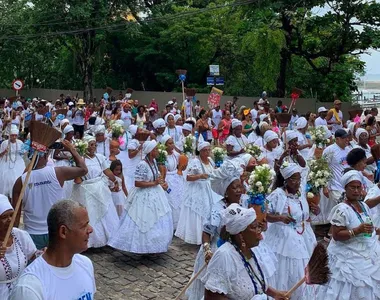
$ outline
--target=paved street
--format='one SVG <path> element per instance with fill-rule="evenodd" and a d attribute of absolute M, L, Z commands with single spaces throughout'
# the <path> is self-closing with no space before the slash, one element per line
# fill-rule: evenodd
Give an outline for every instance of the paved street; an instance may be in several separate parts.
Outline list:
<path fill-rule="evenodd" d="M 97 249 L 90 249 L 84 254 L 92 260 L 95 268 L 95 272 L 97 288 L 96 299 L 101 300 L 138 299 L 174 299 L 188 281 L 192 273 L 194 261 L 199 246 L 190 245 L 186 244 L 179 239 L 175 238 L 168 252 L 163 254 L 149 255 L 136 255 L 115 250 L 109 247 L 105 247 Z"/>

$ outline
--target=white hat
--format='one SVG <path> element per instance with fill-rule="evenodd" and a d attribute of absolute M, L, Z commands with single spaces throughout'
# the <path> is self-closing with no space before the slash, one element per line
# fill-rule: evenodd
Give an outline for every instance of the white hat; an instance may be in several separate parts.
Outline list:
<path fill-rule="evenodd" d="M 240 180 L 240 177 L 244 171 L 238 161 L 232 160 L 228 160 L 218 169 L 213 172 L 210 177 L 211 188 L 212 188 L 214 192 L 218 193 L 219 195 L 224 196 L 228 187 L 232 182 L 236 180 Z"/>
<path fill-rule="evenodd" d="M 210 147 L 211 146 L 209 142 L 200 142 L 198 145 L 197 150 L 200 151 L 205 148 L 208 147 Z"/>
<path fill-rule="evenodd" d="M 156 120 L 152 123 L 152 124 L 155 129 L 161 128 L 165 128 L 166 126 L 165 120 L 161 118 L 160 118 Z"/>
<path fill-rule="evenodd" d="M 183 130 L 186 130 L 191 132 L 193 128 L 191 124 L 187 123 L 184 123 L 182 127 Z"/>
<path fill-rule="evenodd" d="M 368 137 L 368 131 L 362 128 L 358 128 L 355 134 L 356 139 L 359 141 L 359 138 L 362 133 L 365 133 Z"/>
<path fill-rule="evenodd" d="M 90 135 L 85 135 L 83 139 L 83 140 L 89 144 L 91 142 L 96 141 L 96 138 L 94 136 Z"/>
<path fill-rule="evenodd" d="M 182 119 L 182 116 L 180 114 L 176 114 L 174 117 L 174 121 L 176 122 L 180 119 Z"/>
<path fill-rule="evenodd" d="M 296 173 L 301 173 L 301 169 L 299 165 L 295 163 L 289 163 L 288 165 L 284 166 L 284 165 L 280 167 L 280 172 L 283 177 L 285 180 L 289 178 Z"/>
<path fill-rule="evenodd" d="M 63 133 L 66 134 L 70 132 L 74 132 L 74 130 L 73 126 L 69 125 L 68 125 L 64 128 Z"/>
<path fill-rule="evenodd" d="M 263 138 L 266 143 L 268 143 L 273 140 L 276 139 L 278 139 L 278 135 L 273 131 L 271 130 L 267 130 L 264 135 Z"/>
<path fill-rule="evenodd" d="M 173 101 L 169 101 L 168 104 L 169 105 L 173 105 L 174 102 Z"/>
<path fill-rule="evenodd" d="M 69 106 L 73 106 L 75 104 L 73 102 L 69 102 L 68 104 Z"/>
<path fill-rule="evenodd" d="M 13 210 L 13 208 L 9 201 L 9 199 L 4 195 L 0 194 L 0 215 L 1 215 L 5 212 L 9 210 Z"/>
<path fill-rule="evenodd" d="M 288 143 L 292 140 L 296 138 L 298 138 L 298 134 L 297 131 L 291 130 L 287 130 L 286 133 L 286 142 Z"/>
<path fill-rule="evenodd" d="M 164 119 L 166 123 L 168 123 L 168 119 L 171 115 L 173 118 L 174 119 L 175 119 L 174 114 L 170 113 L 169 113 L 165 115 Z"/>
<path fill-rule="evenodd" d="M 295 123 L 296 130 L 297 129 L 302 129 L 306 127 L 307 125 L 307 121 L 305 117 L 301 117 L 297 119 Z"/>
<path fill-rule="evenodd" d="M 18 135 L 19 134 L 19 130 L 18 130 L 17 126 L 13 125 L 11 126 L 10 135 Z"/>
<path fill-rule="evenodd" d="M 230 206 L 220 212 L 221 218 L 221 225 L 226 225 L 226 231 L 232 235 L 236 235 L 243 231 L 251 224 L 256 220 L 256 213 L 253 208 L 247 209 L 242 207 L 236 203 L 232 203 Z"/>
<path fill-rule="evenodd" d="M 170 135 L 166 134 L 167 135 L 164 135 L 161 139 L 160 143 L 164 145 L 165 145 L 168 140 L 172 138 Z"/>
<path fill-rule="evenodd" d="M 154 140 L 150 141 L 148 141 L 144 142 L 142 151 L 144 155 L 147 155 L 157 146 L 157 142 Z"/>
<path fill-rule="evenodd" d="M 64 124 L 69 123 L 70 123 L 68 119 L 64 119 L 60 121 L 60 126 L 62 127 Z"/>
<path fill-rule="evenodd" d="M 344 187 L 348 184 L 353 181 L 362 181 L 362 176 L 359 172 L 355 170 L 352 170 L 347 172 L 342 176 L 341 181 L 342 186 Z"/>
<path fill-rule="evenodd" d="M 232 129 L 233 129 L 239 126 L 242 126 L 242 122 L 241 121 L 237 119 L 233 119 L 231 125 Z"/>
<path fill-rule="evenodd" d="M 99 134 L 104 134 L 106 131 L 106 129 L 104 125 L 99 125 L 95 128 L 94 132 L 96 135 Z"/>
<path fill-rule="evenodd" d="M 263 123 L 264 119 L 268 118 L 268 115 L 266 114 L 261 114 L 259 117 L 261 123 L 262 121 Z"/>
<path fill-rule="evenodd" d="M 329 111 L 324 107 L 319 107 L 318 109 L 318 113 Z"/>
<path fill-rule="evenodd" d="M 147 110 L 150 111 L 155 111 L 155 108 L 153 107 L 151 107 Z"/>

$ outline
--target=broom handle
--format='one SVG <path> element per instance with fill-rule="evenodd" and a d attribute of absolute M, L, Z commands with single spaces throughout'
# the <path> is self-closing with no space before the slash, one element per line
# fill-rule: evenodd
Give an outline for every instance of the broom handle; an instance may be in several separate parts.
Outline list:
<path fill-rule="evenodd" d="M 182 290 L 180 294 L 175 298 L 175 300 L 179 300 L 181 297 L 186 291 L 190 286 L 197 278 L 201 273 L 207 266 L 206 262 L 201 269 L 193 276 L 187 284 Z"/>
<path fill-rule="evenodd" d="M 37 157 L 38 152 L 39 151 L 35 150 L 31 161 L 28 167 L 27 174 L 25 179 L 20 193 L 15 207 L 14 208 L 14 212 L 6 234 L 5 239 L 4 237 L 3 247 L 6 247 L 9 238 L 16 219 L 18 212 L 19 209 L 21 205 L 21 201 L 23 197 L 24 193 L 30 177 L 32 169 Z"/>
<path fill-rule="evenodd" d="M 287 297 L 291 296 L 292 293 L 296 290 L 305 282 L 306 278 L 307 277 L 303 277 L 300 281 L 289 290 L 285 295 Z"/>

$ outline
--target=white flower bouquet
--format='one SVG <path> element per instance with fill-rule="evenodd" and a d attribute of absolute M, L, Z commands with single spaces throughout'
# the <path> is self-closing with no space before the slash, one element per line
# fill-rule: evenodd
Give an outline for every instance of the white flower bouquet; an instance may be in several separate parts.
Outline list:
<path fill-rule="evenodd" d="M 329 167 L 328 162 L 324 156 L 322 158 L 311 160 L 308 162 L 310 170 L 307 180 L 307 196 L 308 200 L 313 199 L 319 196 L 320 189 L 327 187 L 328 183 L 332 176 L 332 173 Z M 318 202 L 314 204 L 319 204 L 319 199 Z"/>
<path fill-rule="evenodd" d="M 259 146 L 254 144 L 249 144 L 244 148 L 245 152 L 249 154 L 255 158 L 257 160 L 259 160 L 260 156 L 261 156 L 262 152 Z"/>
<path fill-rule="evenodd" d="M 184 138 L 184 154 L 186 155 L 190 155 L 194 153 L 194 148 L 193 148 L 195 137 L 193 135 L 189 134 L 188 136 Z"/>
<path fill-rule="evenodd" d="M 114 138 L 118 138 L 123 135 L 124 131 L 124 129 L 122 125 L 115 122 L 111 122 L 110 127 L 113 139 Z"/>
<path fill-rule="evenodd" d="M 76 149 L 76 150 L 80 156 L 84 156 L 86 153 L 88 147 L 88 143 L 80 139 L 75 139 L 73 143 Z"/>
<path fill-rule="evenodd" d="M 330 140 L 325 138 L 326 134 L 327 134 L 326 129 L 326 128 L 322 126 L 318 126 L 320 127 L 309 128 L 309 131 L 311 139 L 315 144 L 317 148 L 324 148 L 330 141 Z"/>
<path fill-rule="evenodd" d="M 221 167 L 220 166 L 222 163 L 224 158 L 227 154 L 227 151 L 225 149 L 218 147 L 216 147 L 212 149 L 212 151 L 214 158 L 215 163 L 217 167 Z"/>

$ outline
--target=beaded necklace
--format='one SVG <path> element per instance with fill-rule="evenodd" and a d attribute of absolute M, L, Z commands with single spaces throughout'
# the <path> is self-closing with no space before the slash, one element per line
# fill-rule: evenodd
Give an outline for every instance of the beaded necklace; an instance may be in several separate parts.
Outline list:
<path fill-rule="evenodd" d="M 174 133 L 175 131 L 174 137 L 174 141 L 178 141 L 178 134 L 177 129 L 178 128 L 174 127 Z M 168 135 L 171 136 L 170 133 L 170 127 L 167 127 L 168 131 Z"/>
<path fill-rule="evenodd" d="M 244 149 L 246 145 L 246 144 L 241 136 L 240 138 L 236 137 L 234 134 L 234 136 L 237 142 L 241 149 Z M 239 141 L 239 139 L 242 141 L 242 145 Z"/>
<path fill-rule="evenodd" d="M 169 161 L 169 157 L 171 157 L 174 163 L 174 171 L 177 167 L 178 163 L 175 155 L 174 154 L 173 152 L 172 154 L 167 156 L 168 166 L 170 165 Z"/>
<path fill-rule="evenodd" d="M 259 271 L 261 279 L 256 273 L 255 273 L 253 268 L 249 262 L 241 251 L 233 242 L 232 244 L 240 255 L 243 262 L 245 268 L 254 286 L 255 291 L 255 295 L 262 294 L 266 291 L 265 277 L 263 273 L 256 257 L 254 253 L 250 250 L 251 255 Z M 263 292 L 259 293 L 258 290 L 257 284 L 255 280 L 256 279 L 259 283 Z"/>
<path fill-rule="evenodd" d="M 9 156 L 9 166 L 11 169 L 13 168 L 17 159 L 18 152 L 18 148 L 17 139 L 15 143 L 16 144 L 15 155 L 14 154 L 14 159 L 12 159 L 12 144 L 9 140 L 8 143 L 8 148 L 9 148 L 7 156 Z M 12 168 L 10 167 L 11 163 L 13 163 L 13 167 Z"/>
<path fill-rule="evenodd" d="M 346 200 L 345 203 L 352 208 L 358 218 L 361 223 L 364 223 L 364 221 L 361 215 L 357 210 L 351 203 Z M 367 218 L 371 218 L 370 217 L 367 212 L 363 204 L 359 201 L 359 204 L 363 213 L 364 213 Z"/>
<path fill-rule="evenodd" d="M 153 163 L 153 168 L 152 165 L 147 157 L 144 159 L 146 163 L 147 163 L 150 168 L 153 175 L 153 181 L 157 180 L 158 176 L 158 170 L 155 163 Z M 153 169 L 154 166 L 154 171 Z"/>
<path fill-rule="evenodd" d="M 301 222 L 302 226 L 302 230 L 303 231 L 299 232 L 296 227 L 296 223 L 292 223 L 293 225 L 293 227 L 299 235 L 302 235 L 304 233 L 305 229 L 305 219 L 303 206 L 302 201 L 298 199 L 298 196 L 294 197 L 296 198 L 290 196 L 286 190 L 287 197 L 289 198 L 289 197 L 296 200 L 299 200 L 299 204 L 302 212 L 302 220 Z M 294 219 L 291 213 L 290 204 L 288 204 L 288 213 L 289 217 L 293 218 Z"/>

